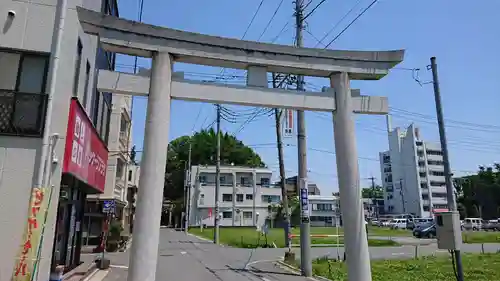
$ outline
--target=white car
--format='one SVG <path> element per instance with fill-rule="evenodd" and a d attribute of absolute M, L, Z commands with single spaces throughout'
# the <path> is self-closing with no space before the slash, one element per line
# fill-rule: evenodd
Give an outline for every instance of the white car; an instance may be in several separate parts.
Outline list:
<path fill-rule="evenodd" d="M 389 222 L 390 229 L 406 229 L 407 224 L 407 220 L 405 219 L 394 219 Z"/>

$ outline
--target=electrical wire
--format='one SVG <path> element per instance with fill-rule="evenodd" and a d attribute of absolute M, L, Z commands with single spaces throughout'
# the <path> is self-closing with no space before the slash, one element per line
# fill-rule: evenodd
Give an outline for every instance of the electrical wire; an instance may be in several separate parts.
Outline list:
<path fill-rule="evenodd" d="M 338 21 L 337 22 L 322 38 L 322 39 L 318 41 L 318 44 L 314 47 L 316 48 L 319 44 L 326 45 L 323 43 L 323 39 L 324 41 L 344 20 L 345 19 L 351 14 L 354 10 L 363 0 L 358 0 L 352 8 Z"/>
<path fill-rule="evenodd" d="M 359 14 L 336 36 L 324 47 L 327 48 L 344 33 L 349 27 L 353 24 L 366 12 L 377 2 L 378 2 L 378 0 L 374 0 L 372 3 Z"/>
<path fill-rule="evenodd" d="M 258 38 L 257 41 L 261 41 L 260 40 L 265 33 L 268 29 L 275 17 L 277 13 L 282 5 L 284 1 L 285 0 L 281 0 L 279 4 L 275 10 L 272 16 L 268 22 L 264 29 Z"/>
<path fill-rule="evenodd" d="M 323 3 L 327 1 L 328 0 L 321 0 L 310 12 L 303 17 L 303 20 L 305 20 L 315 12 Z M 308 7 L 306 6 L 304 9 L 305 9 Z M 311 0 L 310 4 L 312 2 Z M 309 3 L 308 4 L 309 6 Z"/>
<path fill-rule="evenodd" d="M 264 1 L 265 0 L 261 0 L 261 1 L 251 20 L 246 29 L 241 39 L 242 40 L 243 40 L 248 32 L 254 21 L 261 8 Z"/>

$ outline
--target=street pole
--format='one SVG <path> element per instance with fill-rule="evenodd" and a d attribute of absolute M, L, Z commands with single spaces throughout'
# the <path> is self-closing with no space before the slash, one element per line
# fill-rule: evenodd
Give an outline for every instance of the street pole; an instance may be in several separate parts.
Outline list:
<path fill-rule="evenodd" d="M 311 243 L 310 238 L 310 225 L 308 209 L 308 194 L 307 190 L 308 186 L 307 179 L 307 165 L 306 142 L 305 133 L 306 135 L 305 120 L 305 112 L 301 110 L 297 110 L 297 122 L 298 162 L 298 183 L 301 190 L 297 193 L 300 195 L 301 205 L 300 245 L 301 261 L 301 272 L 303 276 L 312 277 L 312 264 L 310 250 Z M 295 8 L 296 24 L 296 47 L 301 48 L 303 44 L 302 40 L 303 22 L 304 0 L 295 0 L 296 4 Z M 303 91 L 303 76 L 299 75 L 297 77 L 297 91 Z"/>
<path fill-rule="evenodd" d="M 437 69 L 436 58 L 431 56 L 431 67 L 433 78 L 433 85 L 435 98 L 435 102 L 439 131 L 441 147 L 443 155 L 444 169 L 448 204 L 450 211 L 457 211 L 457 207 L 455 201 L 451 177 L 452 177 L 449 159 L 447 144 L 446 134 L 444 122 L 442 106 L 440 93 L 438 76 Z M 464 281 L 463 268 L 460 250 L 454 250 L 454 256 L 456 264 L 457 276 L 457 281 Z M 457 229 L 457 227 L 453 225 L 453 230 Z M 454 224 L 455 222 L 453 219 L 452 221 Z"/>
<path fill-rule="evenodd" d="M 220 180 L 220 151 L 221 147 L 220 138 L 220 121 L 221 113 L 220 106 L 221 105 L 217 104 L 217 111 L 216 124 L 217 122 L 216 128 L 217 132 L 216 157 L 216 175 L 215 198 L 215 206 L 214 229 L 214 235 L 213 239 L 215 244 L 219 244 L 219 214 Z"/>
<path fill-rule="evenodd" d="M 372 194 L 372 203 L 373 211 L 375 215 L 376 218 L 378 218 L 378 205 L 376 201 L 375 190 L 375 179 L 372 175 L 372 177 L 370 177 L 371 182 Z"/>
<path fill-rule="evenodd" d="M 274 110 L 276 128 L 276 132 L 278 155 L 279 164 L 280 180 L 280 185 L 282 193 L 282 202 L 283 208 L 282 212 L 284 216 L 284 226 L 285 246 L 291 251 L 291 240 L 289 236 L 290 232 L 290 220 L 289 207 L 286 186 L 285 182 L 286 178 L 284 164 L 284 159 L 282 137 L 282 131 L 280 119 L 282 112 L 277 107 Z M 277 88 L 276 81 L 276 77 L 273 73 L 273 88 Z"/>
<path fill-rule="evenodd" d="M 188 160 L 186 172 L 186 190 L 185 211 L 185 221 L 184 230 L 187 234 L 188 231 L 190 215 L 190 206 L 191 200 L 190 201 L 191 190 L 191 160 L 192 148 L 191 137 L 189 141 Z"/>

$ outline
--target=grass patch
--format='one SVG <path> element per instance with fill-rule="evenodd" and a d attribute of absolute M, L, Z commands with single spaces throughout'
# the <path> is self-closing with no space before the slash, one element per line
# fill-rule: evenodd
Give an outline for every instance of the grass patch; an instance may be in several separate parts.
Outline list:
<path fill-rule="evenodd" d="M 220 235 L 219 239 L 222 244 L 240 248 L 247 248 L 264 247 L 266 244 L 266 237 L 259 232 L 256 231 L 255 228 L 248 228 L 238 227 L 232 228 L 224 227 L 220 229 Z M 270 245 L 274 242 L 279 249 L 285 247 L 285 241 L 283 231 L 282 229 L 271 229 L 267 236 L 267 244 Z M 343 243 L 343 237 L 339 237 L 338 241 L 336 237 L 316 237 L 311 239 L 311 244 L 316 245 L 325 244 L 329 245 L 338 243 L 342 245 Z M 213 228 L 208 228 L 201 231 L 200 228 L 190 228 L 188 232 L 208 239 L 213 239 Z M 399 243 L 389 240 L 368 239 L 369 246 L 399 246 Z M 310 229 L 312 234 L 336 234 L 335 228 L 315 227 Z M 292 238 L 292 244 L 300 244 L 300 238 L 298 237 Z M 292 234 L 299 234 L 300 230 L 298 229 L 292 229 Z"/>
<path fill-rule="evenodd" d="M 424 257 L 424 258 L 409 260 L 394 260 L 372 261 L 372 273 L 373 281 L 394 281 L 456 281 L 453 270 L 450 257 Z M 464 280 L 484 281 L 500 280 L 500 254 L 466 254 L 462 256 L 464 269 Z M 347 280 L 347 268 L 345 263 L 333 262 L 326 259 L 319 259 L 313 262 L 313 270 L 314 274 L 328 278 L 335 281 Z"/>
<path fill-rule="evenodd" d="M 493 232 L 477 231 L 475 232 L 463 232 L 462 234 L 463 242 L 472 244 L 477 243 L 500 243 L 500 232 Z"/>

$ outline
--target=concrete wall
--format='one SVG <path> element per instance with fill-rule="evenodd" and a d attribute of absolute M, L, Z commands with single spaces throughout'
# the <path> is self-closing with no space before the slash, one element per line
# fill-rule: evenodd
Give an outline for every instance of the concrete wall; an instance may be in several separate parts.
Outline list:
<path fill-rule="evenodd" d="M 0 213 L 0 222 L 2 226 L 0 233 L 0 281 L 10 280 L 16 255 L 21 243 L 21 239 L 26 223 L 29 199 L 34 177 L 34 167 L 39 166 L 35 159 L 40 150 L 41 138 L 28 138 L 0 136 L 0 205 L 3 209 Z M 78 37 L 83 45 L 82 62 L 80 69 L 79 97 L 83 97 L 85 69 L 87 60 L 93 70 L 97 45 L 97 38 L 86 35 L 82 32 L 76 16 L 75 5 L 82 5 L 82 1 L 76 0 L 69 0 L 66 21 L 63 32 L 59 66 L 55 95 L 53 99 L 54 109 L 52 120 L 51 132 L 59 134 L 62 139 L 54 150 L 61 161 L 64 154 L 64 140 L 66 135 L 69 105 L 73 90 L 73 82 Z M 3 29 L 0 35 L 0 48 L 32 51 L 46 53 L 50 52 L 55 14 L 55 6 L 58 0 L 39 0 L 25 1 L 3 0 L 0 3 L 0 25 Z M 39 280 L 48 280 L 51 260 L 57 205 L 59 194 L 61 172 L 60 165 L 55 171 L 53 178 L 54 189 L 46 223 L 39 267 Z M 101 0 L 87 1 L 83 3 L 85 7 L 99 11 L 101 10 Z M 16 11 L 16 16 L 12 21 L 8 21 L 7 14 L 9 10 Z M 89 109 L 93 88 L 89 87 L 86 108 Z M 95 72 L 91 70 L 89 81 L 93 81 Z"/>

